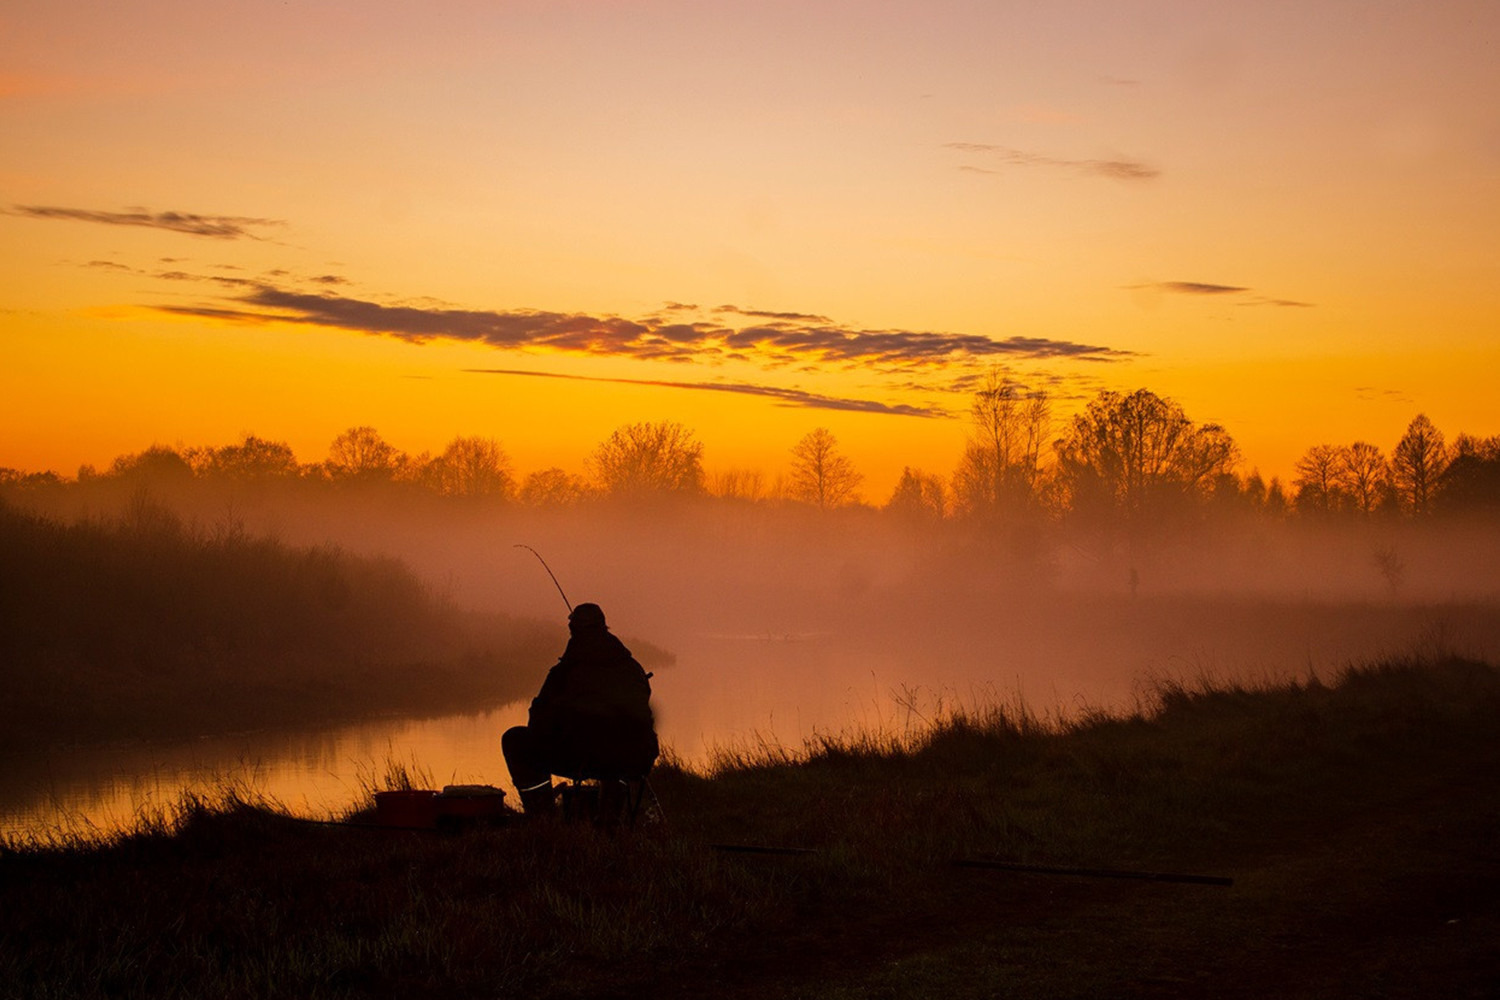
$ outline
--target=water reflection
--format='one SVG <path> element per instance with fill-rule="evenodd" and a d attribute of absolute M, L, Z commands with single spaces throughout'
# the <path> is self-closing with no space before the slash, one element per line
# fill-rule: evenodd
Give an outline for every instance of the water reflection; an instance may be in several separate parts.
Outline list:
<path fill-rule="evenodd" d="M 104 833 L 133 826 L 139 818 L 171 810 L 187 792 L 212 794 L 231 786 L 277 800 L 297 815 L 327 819 L 347 809 L 360 798 L 362 787 L 385 774 L 387 760 L 421 767 L 437 784 L 484 783 L 503 785 L 504 769 L 498 753 L 499 734 L 524 717 L 525 705 L 511 705 L 488 712 L 422 720 L 381 719 L 317 732 L 254 732 L 183 741 L 57 747 L 8 758 L 0 776 L 0 834 L 9 837 L 54 833 Z"/>

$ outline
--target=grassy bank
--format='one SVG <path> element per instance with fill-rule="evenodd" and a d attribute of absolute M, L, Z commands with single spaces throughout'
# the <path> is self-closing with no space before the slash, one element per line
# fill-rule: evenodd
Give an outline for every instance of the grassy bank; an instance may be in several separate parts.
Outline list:
<path fill-rule="evenodd" d="M 769 747 L 725 757 L 709 775 L 664 766 L 653 779 L 670 821 L 630 832 L 519 824 L 452 835 L 383 832 L 303 824 L 246 802 L 188 803 L 176 820 L 108 844 L 13 848 L 0 855 L 0 997 L 361 996 L 979 997 L 984 996 L 1490 996 L 1500 984 L 1500 853 L 1500 671 L 1452 656 L 1428 662 L 1389 662 L 1350 672 L 1335 683 L 1161 691 L 1159 704 L 1140 714 L 1052 724 L 1001 706 L 947 714 L 919 735 L 827 739 L 798 752 Z M 1230 888 L 955 868 L 955 858 L 1230 875 Z M 802 846 L 813 853 L 775 856 L 721 852 L 720 842 Z"/>

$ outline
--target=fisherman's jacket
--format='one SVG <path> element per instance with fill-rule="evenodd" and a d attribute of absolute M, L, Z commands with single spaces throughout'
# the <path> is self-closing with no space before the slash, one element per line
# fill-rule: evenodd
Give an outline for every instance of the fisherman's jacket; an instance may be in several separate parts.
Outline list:
<path fill-rule="evenodd" d="M 607 720 L 617 723 L 632 723 L 647 731 L 654 729 L 650 703 L 651 689 L 646 673 L 624 644 L 604 627 L 580 629 L 572 635 L 559 661 L 549 672 L 541 689 L 530 707 L 529 726 L 542 733 L 552 733 L 597 721 Z"/>

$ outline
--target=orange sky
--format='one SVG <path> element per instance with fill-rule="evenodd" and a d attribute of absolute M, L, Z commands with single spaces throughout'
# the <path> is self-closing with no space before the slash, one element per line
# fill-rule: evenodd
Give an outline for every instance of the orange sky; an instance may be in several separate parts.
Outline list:
<path fill-rule="evenodd" d="M 785 465 L 789 446 L 816 425 L 832 428 L 881 500 L 903 464 L 948 473 L 962 448 L 967 385 L 994 363 L 1055 391 L 1063 416 L 1100 387 L 1149 387 L 1230 428 L 1251 464 L 1282 475 L 1308 444 L 1368 439 L 1388 449 L 1419 410 L 1448 432 L 1500 433 L 1492 376 L 1500 361 L 1500 6 L 1490 1 L 1208 5 L 1179 2 L 602 2 L 96 4 L 22 1 L 0 10 L 0 466 L 72 471 L 154 443 L 224 444 L 247 432 L 289 441 L 304 461 L 318 460 L 340 429 L 367 422 L 408 451 L 436 450 L 457 433 L 498 436 L 522 473 L 553 463 L 572 468 L 619 423 L 674 418 L 697 430 L 709 468 Z"/>

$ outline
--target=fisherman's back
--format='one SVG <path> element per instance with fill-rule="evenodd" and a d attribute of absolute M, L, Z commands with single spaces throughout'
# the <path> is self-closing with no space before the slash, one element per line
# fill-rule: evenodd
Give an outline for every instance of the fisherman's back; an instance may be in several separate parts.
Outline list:
<path fill-rule="evenodd" d="M 530 724 L 538 729 L 552 730 L 580 719 L 611 719 L 650 727 L 653 721 L 650 705 L 650 686 L 646 673 L 620 640 L 609 632 L 599 629 L 573 635 L 558 663 L 553 667 L 531 707 Z"/>
<path fill-rule="evenodd" d="M 503 752 L 526 811 L 552 811 L 551 775 L 575 778 L 642 778 L 660 754 L 650 704 L 649 677 L 622 642 L 608 631 L 602 611 L 594 604 L 580 604 L 571 611 L 569 624 L 571 634 L 567 647 L 530 706 L 529 724 L 509 729 L 502 738 Z"/>

